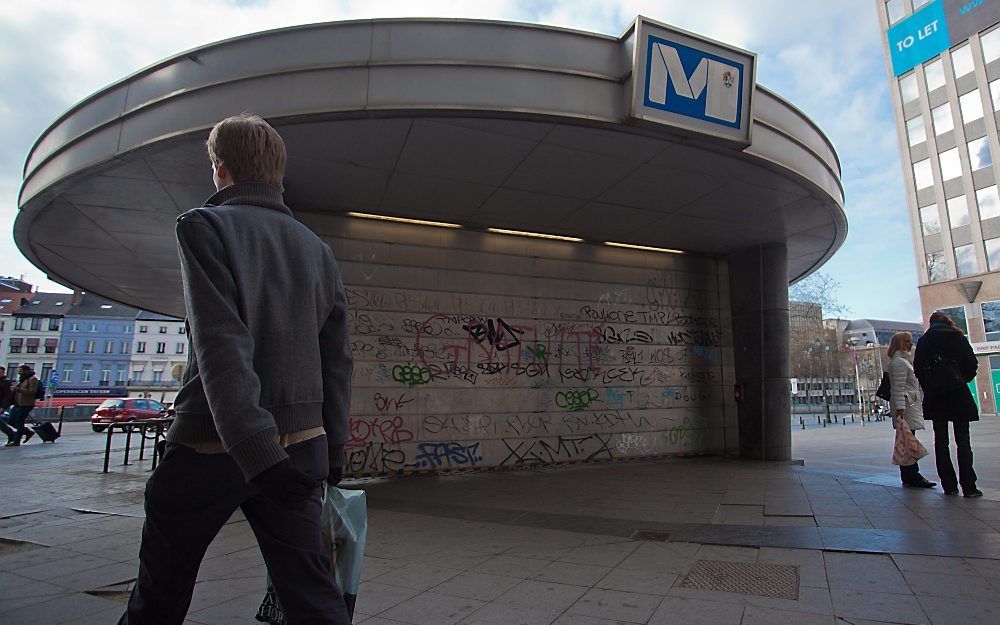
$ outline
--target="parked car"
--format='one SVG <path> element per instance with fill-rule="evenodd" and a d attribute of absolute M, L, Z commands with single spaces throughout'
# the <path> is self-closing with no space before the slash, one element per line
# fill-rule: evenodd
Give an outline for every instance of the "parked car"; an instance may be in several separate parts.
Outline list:
<path fill-rule="evenodd" d="M 173 414 L 173 410 L 152 399 L 108 399 L 98 406 L 91 418 L 92 429 L 96 432 L 103 432 L 111 423 L 122 423 L 168 416 Z"/>

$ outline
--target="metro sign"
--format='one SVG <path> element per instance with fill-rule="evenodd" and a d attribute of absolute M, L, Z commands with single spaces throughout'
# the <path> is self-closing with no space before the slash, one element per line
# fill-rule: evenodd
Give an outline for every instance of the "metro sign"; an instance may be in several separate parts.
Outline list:
<path fill-rule="evenodd" d="M 688 47 L 650 36 L 648 42 L 645 100 L 646 105 L 738 128 L 742 89 L 742 66 Z M 690 73 L 684 68 L 695 65 Z"/>
<path fill-rule="evenodd" d="M 756 58 L 754 54 L 691 34 L 640 16 L 622 39 L 632 58 L 632 74 L 628 83 L 631 89 L 631 118 L 645 122 L 673 126 L 683 131 L 735 142 L 742 147 L 750 144 L 751 108 Z"/>

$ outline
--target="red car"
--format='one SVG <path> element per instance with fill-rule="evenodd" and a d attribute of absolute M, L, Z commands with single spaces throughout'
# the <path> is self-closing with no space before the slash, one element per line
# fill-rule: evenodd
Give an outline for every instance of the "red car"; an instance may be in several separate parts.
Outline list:
<path fill-rule="evenodd" d="M 91 418 L 92 429 L 96 432 L 103 432 L 110 424 L 129 422 L 146 419 L 159 418 L 171 415 L 173 410 L 154 400 L 148 399 L 107 399 L 97 408 Z"/>

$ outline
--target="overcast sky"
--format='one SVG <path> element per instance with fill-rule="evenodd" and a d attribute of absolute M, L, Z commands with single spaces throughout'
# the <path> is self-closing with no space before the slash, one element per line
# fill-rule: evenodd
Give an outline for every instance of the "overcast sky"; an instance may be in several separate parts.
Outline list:
<path fill-rule="evenodd" d="M 458 17 L 512 20 L 575 28 L 617 36 L 638 13 L 758 53 L 757 81 L 790 100 L 816 122 L 832 140 L 842 160 L 849 226 L 848 241 L 823 269 L 842 284 L 839 295 L 852 317 L 919 320 L 919 309 L 914 258 L 880 34 L 873 1 L 729 0 L 566 1 L 492 0 L 463 1 L 175 0 L 102 0 L 96 3 L 73 0 L 3 0 L 0 4 L 0 188 L 0 274 L 21 275 L 46 289 L 59 289 L 18 252 L 11 234 L 24 159 L 37 136 L 67 108 L 96 90 L 164 57 L 224 38 L 283 26 L 347 19 L 386 17 Z"/>

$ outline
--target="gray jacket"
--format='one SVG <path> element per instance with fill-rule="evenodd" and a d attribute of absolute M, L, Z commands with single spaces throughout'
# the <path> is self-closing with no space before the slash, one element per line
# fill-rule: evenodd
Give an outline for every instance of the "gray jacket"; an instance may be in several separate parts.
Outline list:
<path fill-rule="evenodd" d="M 278 435 L 324 426 L 330 450 L 331 466 L 343 466 L 343 446 L 348 439 L 350 385 L 353 363 L 348 338 L 346 298 L 338 267 L 331 249 L 307 227 L 295 220 L 277 188 L 264 182 L 235 183 L 212 196 L 204 206 L 180 215 L 176 227 L 191 348 L 183 384 L 175 402 L 176 419 L 166 438 L 177 443 L 221 442 L 249 479 L 289 456 L 278 442 Z"/>

